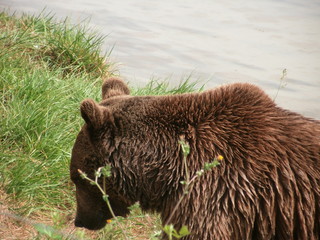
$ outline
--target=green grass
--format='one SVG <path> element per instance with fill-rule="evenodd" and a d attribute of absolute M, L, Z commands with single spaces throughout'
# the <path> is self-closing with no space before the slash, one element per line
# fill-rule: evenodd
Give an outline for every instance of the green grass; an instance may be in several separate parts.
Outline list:
<path fill-rule="evenodd" d="M 6 192 L 11 200 L 12 206 L 16 206 L 14 210 L 20 214 L 27 216 L 40 215 L 52 216 L 52 213 L 70 214 L 74 212 L 75 206 L 74 188 L 69 178 L 70 153 L 76 136 L 83 122 L 79 113 L 79 103 L 86 98 L 93 98 L 99 102 L 102 79 L 112 74 L 112 64 L 106 60 L 109 53 L 103 55 L 100 50 L 105 38 L 85 27 L 69 25 L 67 20 L 57 24 L 51 16 L 24 16 L 20 17 L 10 16 L 5 13 L 0 13 L 0 149 L 0 188 Z M 132 94 L 137 95 L 145 95 L 152 94 L 157 95 L 190 92 L 196 90 L 196 85 L 187 79 L 175 88 L 169 88 L 169 83 L 152 81 L 143 88 L 132 88 Z M 98 234 L 98 239 L 106 239 L 116 233 L 112 224 Z M 144 215 L 136 208 L 135 213 L 136 219 L 130 224 L 143 224 Z"/>
<path fill-rule="evenodd" d="M 191 82 L 191 75 L 189 75 L 185 79 L 181 80 L 179 84 L 177 86 L 173 87 L 170 88 L 169 82 L 167 81 L 151 80 L 144 87 L 138 88 L 134 88 L 132 92 L 132 95 L 165 95 L 178 94 L 191 92 L 198 91 L 202 91 L 204 87 L 205 86 L 203 86 L 199 88 L 197 86 L 198 82 Z"/>
<path fill-rule="evenodd" d="M 83 28 L 68 27 L 64 24 L 54 24 L 50 18 L 34 17 L 24 17 L 17 19 L 2 13 L 0 17 L 1 24 L 0 47 L 0 93 L 1 103 L 0 112 L 1 116 L 0 123 L 1 158 L 0 165 L 1 172 L 0 179 L 4 185 L 6 192 L 18 199 L 23 199 L 26 211 L 40 210 L 58 206 L 64 208 L 69 207 L 74 203 L 69 193 L 70 189 L 68 170 L 70 155 L 70 149 L 81 123 L 78 112 L 78 103 L 86 97 L 96 98 L 99 94 L 100 77 L 107 73 L 108 67 L 105 63 L 104 57 L 99 57 L 98 49 L 102 43 L 102 38 L 90 36 L 86 39 Z"/>

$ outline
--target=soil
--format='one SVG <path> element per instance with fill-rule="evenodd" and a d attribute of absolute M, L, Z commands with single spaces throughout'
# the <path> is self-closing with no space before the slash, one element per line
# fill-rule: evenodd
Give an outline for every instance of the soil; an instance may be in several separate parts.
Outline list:
<path fill-rule="evenodd" d="M 35 230 L 29 223 L 26 219 L 19 217 L 13 213 L 10 209 L 11 208 L 8 199 L 7 195 L 1 188 L 0 190 L 0 239 L 3 240 L 18 240 L 32 239 L 32 237 L 36 236 L 36 232 Z"/>

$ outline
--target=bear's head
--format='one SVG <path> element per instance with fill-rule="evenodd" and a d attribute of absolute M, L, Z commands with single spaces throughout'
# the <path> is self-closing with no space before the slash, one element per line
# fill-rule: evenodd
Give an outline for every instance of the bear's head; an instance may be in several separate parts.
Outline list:
<path fill-rule="evenodd" d="M 105 202 L 102 195 L 97 186 L 91 185 L 89 181 L 81 178 L 80 170 L 86 174 L 91 179 L 95 179 L 95 171 L 99 168 L 107 165 L 111 167 L 111 175 L 104 180 L 101 177 L 100 186 L 105 187 L 114 214 L 118 216 L 126 216 L 129 212 L 128 207 L 138 201 L 143 211 L 152 211 L 161 212 L 164 208 L 168 214 L 172 209 L 167 207 L 179 198 L 182 188 L 180 181 L 184 179 L 183 172 L 183 155 L 180 148 L 179 140 L 183 137 L 187 140 L 192 138 L 194 131 L 191 125 L 188 125 L 189 118 L 185 116 L 192 106 L 192 96 L 186 95 L 182 99 L 190 99 L 189 103 L 183 100 L 183 104 L 177 100 L 180 96 L 129 96 L 130 92 L 127 86 L 121 79 L 111 78 L 104 82 L 102 88 L 102 100 L 99 104 L 89 98 L 81 103 L 80 111 L 85 123 L 77 137 L 72 153 L 70 170 L 71 178 L 76 186 L 77 212 L 75 226 L 91 229 L 99 229 L 105 226 L 106 222 L 112 215 Z M 193 120 L 194 115 L 190 114 Z M 192 168 L 197 169 L 197 165 Z"/>
<path fill-rule="evenodd" d="M 111 107 L 105 106 L 98 104 L 92 100 L 88 99 L 83 101 L 80 108 L 82 117 L 85 121 L 85 124 L 78 135 L 72 151 L 72 155 L 70 169 L 71 178 L 76 186 L 77 211 L 76 215 L 75 224 L 78 227 L 84 227 L 93 230 L 100 229 L 106 225 L 106 220 L 112 218 L 111 213 L 102 197 L 102 194 L 96 186 L 90 184 L 88 180 L 84 179 L 80 176 L 79 170 L 85 173 L 89 178 L 94 179 L 95 171 L 100 167 L 104 166 L 109 163 L 113 152 L 116 148 L 116 144 L 113 137 L 116 123 L 111 113 Z M 104 185 L 113 211 L 116 216 L 126 216 L 129 212 L 128 207 L 134 203 L 129 200 L 122 198 L 114 184 L 112 178 L 107 178 Z M 112 102 L 114 98 L 119 102 L 123 98 L 128 98 L 129 90 L 127 86 L 119 79 L 115 78 L 111 78 L 104 82 L 102 89 L 102 100 Z M 102 185 L 101 179 L 99 183 Z"/>

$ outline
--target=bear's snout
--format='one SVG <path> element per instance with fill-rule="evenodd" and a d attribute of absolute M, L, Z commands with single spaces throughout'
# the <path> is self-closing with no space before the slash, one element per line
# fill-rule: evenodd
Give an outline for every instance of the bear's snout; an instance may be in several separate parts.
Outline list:
<path fill-rule="evenodd" d="M 91 217 L 81 217 L 78 215 L 77 215 L 74 223 L 76 227 L 87 228 L 85 229 L 94 230 L 98 230 L 102 228 L 106 225 L 106 220 L 103 218 L 98 216 L 93 218 Z"/>
<path fill-rule="evenodd" d="M 76 218 L 75 221 L 75 226 L 77 227 L 81 227 L 81 228 L 85 226 L 83 225 L 82 221 L 78 218 Z"/>

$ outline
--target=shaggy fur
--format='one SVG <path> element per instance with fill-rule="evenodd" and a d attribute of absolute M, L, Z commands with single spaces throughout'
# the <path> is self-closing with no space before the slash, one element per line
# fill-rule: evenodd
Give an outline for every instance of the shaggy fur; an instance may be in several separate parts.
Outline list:
<path fill-rule="evenodd" d="M 79 134 L 73 149 L 71 165 L 71 177 L 77 188 L 77 209 L 76 226 L 98 229 L 104 226 L 107 219 L 111 216 L 97 189 L 80 178 L 77 169 L 92 175 L 97 168 L 106 164 L 112 164 L 112 175 L 107 181 L 107 192 L 116 215 L 125 216 L 128 212 L 127 207 L 138 201 L 144 211 L 155 211 L 160 213 L 163 224 L 167 223 L 169 217 L 182 195 L 183 187 L 179 182 L 186 179 L 182 153 L 178 142 L 182 135 L 191 147 L 187 160 L 189 175 L 193 176 L 203 167 L 205 162 L 209 162 L 219 155 L 225 157 L 220 165 L 204 175 L 196 181 L 193 188 L 178 207 L 170 222 L 178 229 L 185 224 L 192 233 L 183 240 L 216 239 L 320 239 L 320 122 L 280 108 L 261 90 L 255 86 L 243 83 L 232 84 L 204 92 L 169 96 L 156 96 L 135 97 L 129 96 L 129 89 L 121 80 L 113 78 L 106 81 L 103 86 L 103 100 L 99 105 L 92 100 L 84 100 L 81 105 L 81 114 L 86 123 Z"/>

